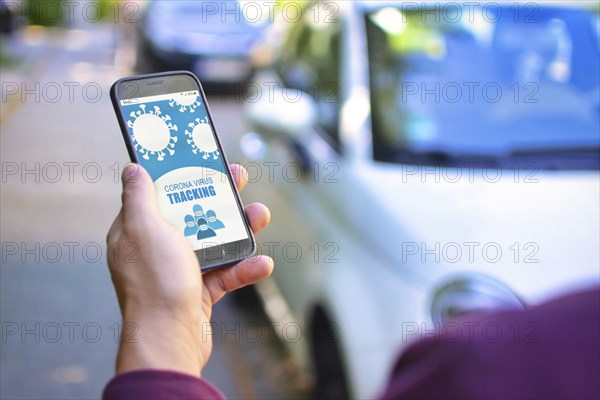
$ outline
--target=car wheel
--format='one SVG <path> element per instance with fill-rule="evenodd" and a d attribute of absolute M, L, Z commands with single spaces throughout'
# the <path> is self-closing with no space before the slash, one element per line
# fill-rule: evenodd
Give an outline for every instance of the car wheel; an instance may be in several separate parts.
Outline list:
<path fill-rule="evenodd" d="M 312 334 L 311 343 L 312 357 L 316 379 L 313 398 L 326 400 L 331 399 L 345 399 L 349 398 L 349 393 L 344 366 L 340 349 L 339 336 L 336 332 L 335 325 L 331 324 L 323 311 L 318 310 L 315 315 L 312 327 Z"/>
<path fill-rule="evenodd" d="M 233 302 L 237 307 L 245 309 L 252 309 L 261 307 L 261 303 L 260 298 L 256 289 L 253 285 L 249 285 L 229 293 Z"/>

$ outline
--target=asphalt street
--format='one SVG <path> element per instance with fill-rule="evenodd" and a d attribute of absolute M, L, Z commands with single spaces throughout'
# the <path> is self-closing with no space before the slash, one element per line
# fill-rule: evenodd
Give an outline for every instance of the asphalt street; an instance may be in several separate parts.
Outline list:
<path fill-rule="evenodd" d="M 99 397 L 105 383 L 112 377 L 121 324 L 118 307 L 107 269 L 105 235 L 120 206 L 120 171 L 128 158 L 109 98 L 109 87 L 115 79 L 132 73 L 122 59 L 128 48 L 114 48 L 119 41 L 114 26 L 94 24 L 78 30 L 28 30 L 2 43 L 16 60 L 15 64 L 1 69 L 2 93 L 0 132 L 2 169 L 1 220 L 2 263 L 0 269 L 0 314 L 2 327 L 0 349 L 0 398 L 89 399 Z M 260 307 L 240 308 L 227 296 L 214 311 L 215 336 L 213 356 L 203 374 L 231 398 L 306 398 L 309 383 L 300 377 L 289 357 L 271 330 Z M 235 98 L 218 95 L 208 99 L 225 149 L 234 147 L 244 130 L 239 103 Z"/>

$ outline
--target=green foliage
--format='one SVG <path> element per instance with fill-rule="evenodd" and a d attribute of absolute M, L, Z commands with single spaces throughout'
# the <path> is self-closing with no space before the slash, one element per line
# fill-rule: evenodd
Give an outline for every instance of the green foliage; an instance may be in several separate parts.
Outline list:
<path fill-rule="evenodd" d="M 35 25 L 52 26 L 58 26 L 63 24 L 66 15 L 66 7 L 64 4 L 64 0 L 25 0 L 23 5 L 24 9 L 23 12 L 27 17 L 29 21 L 29 24 Z"/>
<path fill-rule="evenodd" d="M 116 0 L 96 0 L 95 2 L 99 9 L 101 14 L 101 20 L 110 20 L 115 14 L 117 7 L 119 7 L 119 2 Z"/>

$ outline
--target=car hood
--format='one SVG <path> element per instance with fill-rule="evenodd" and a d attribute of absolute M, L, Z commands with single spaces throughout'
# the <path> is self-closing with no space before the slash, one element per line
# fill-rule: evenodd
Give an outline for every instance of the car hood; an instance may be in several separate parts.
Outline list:
<path fill-rule="evenodd" d="M 432 168 L 414 173 L 415 166 L 375 163 L 350 167 L 347 178 L 354 180 L 347 198 L 356 198 L 357 202 L 347 202 L 348 211 L 358 216 L 352 220 L 365 242 L 402 273 L 414 274 L 427 281 L 444 280 L 461 273 L 476 273 L 490 276 L 505 283 L 519 295 L 533 303 L 572 287 L 598 282 L 600 270 L 599 248 L 600 238 L 600 183 L 598 171 L 531 171 L 497 170 Z M 458 171 L 463 175 L 456 181 Z"/>

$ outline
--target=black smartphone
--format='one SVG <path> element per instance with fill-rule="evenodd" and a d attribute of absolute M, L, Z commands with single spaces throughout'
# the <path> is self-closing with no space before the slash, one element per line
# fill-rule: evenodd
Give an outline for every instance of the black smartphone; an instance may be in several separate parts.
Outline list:
<path fill-rule="evenodd" d="M 131 160 L 143 166 L 149 173 L 154 181 L 161 215 L 188 239 L 197 255 L 203 272 L 217 268 L 231 265 L 253 255 L 257 247 L 221 145 L 218 139 L 201 84 L 195 75 L 186 71 L 169 72 L 127 77 L 116 81 L 111 88 L 111 98 Z"/>

